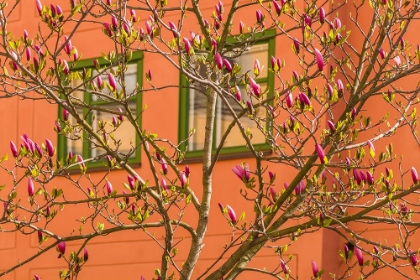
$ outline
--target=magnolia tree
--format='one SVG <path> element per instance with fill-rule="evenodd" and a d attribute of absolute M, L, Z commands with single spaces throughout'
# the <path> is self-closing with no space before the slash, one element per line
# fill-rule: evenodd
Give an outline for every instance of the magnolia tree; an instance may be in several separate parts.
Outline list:
<path fill-rule="evenodd" d="M 390 140 L 403 125 L 415 141 L 417 86 L 410 78 L 419 73 L 420 51 L 408 43 L 409 29 L 418 17 L 420 7 L 417 1 L 376 0 L 347 3 L 336 1 L 233 1 L 215 3 L 212 15 L 204 16 L 200 1 L 151 1 L 73 0 L 63 9 L 58 5 L 44 5 L 39 0 L 32 2 L 39 15 L 39 34 L 9 32 L 8 21 L 17 5 L 3 3 L 0 18 L 2 55 L 1 98 L 31 99 L 49 103 L 54 113 L 57 106 L 62 109 L 55 123 L 46 124 L 64 139 L 87 143 L 98 151 L 95 157 L 87 158 L 72 151 L 60 158 L 52 141 L 37 143 L 24 133 L 19 143 L 10 142 L 10 151 L 1 164 L 3 181 L 10 175 L 12 183 L 1 186 L 0 199 L 4 206 L 0 218 L 1 231 L 38 235 L 39 252 L 25 259 L 21 259 L 0 274 L 5 275 L 51 250 L 57 250 L 62 262 L 59 279 L 76 279 L 89 261 L 89 242 L 98 237 L 122 231 L 139 229 L 161 248 L 161 265 L 154 271 L 156 279 L 234 279 L 249 269 L 279 279 L 298 278 L 297 272 L 290 269 L 290 258 L 285 255 L 287 248 L 300 241 L 299 237 L 323 228 L 335 233 L 345 240 L 342 250 L 334 253 L 343 259 L 345 267 L 341 273 L 331 275 L 335 280 L 352 276 L 366 278 L 381 270 L 392 270 L 407 278 L 417 273 L 417 250 L 411 243 L 419 223 L 416 219 L 418 202 L 412 198 L 420 189 L 419 179 L 415 167 L 405 166 L 402 161 L 389 165 L 397 158 Z M 185 77 L 188 83 L 179 87 L 195 88 L 205 99 L 205 129 L 190 132 L 180 143 L 174 143 L 150 131 L 142 130 L 138 121 L 145 108 L 132 109 L 129 101 L 148 90 L 158 91 L 169 86 L 159 86 L 159 74 L 145 69 L 147 82 L 128 91 L 126 84 L 127 69 L 135 51 L 164 57 L 170 65 Z M 238 160 L 231 170 L 237 177 L 238 195 L 252 210 L 241 216 L 228 204 L 210 212 L 212 194 L 223 190 L 213 188 L 212 177 L 226 139 L 237 128 L 250 153 L 245 163 Z M 224 216 L 233 234 L 221 253 L 200 276 L 194 271 L 201 254 L 210 214 Z M 93 59 L 92 68 L 77 67 L 82 51 L 71 40 L 84 24 L 101 27 L 100 41 L 109 42 L 109 53 L 98 54 L 106 63 Z M 231 56 L 240 57 L 263 36 L 274 40 L 284 48 L 292 48 L 293 56 L 271 58 L 271 65 L 255 59 L 247 68 L 232 61 Z M 200 132 L 203 142 L 201 185 L 190 184 L 190 170 L 182 161 L 189 157 L 186 142 Z M 65 223 L 61 218 L 70 205 L 87 205 L 84 218 L 74 221 L 84 232 L 56 232 L 48 226 L 55 221 Z M 351 230 L 354 224 L 384 224 L 398 232 L 398 242 L 389 243 L 379 238 L 365 237 L 366 231 Z M 223 103 L 232 120 L 218 143 L 213 143 L 217 99 Z M 260 267 L 250 267 L 249 262 L 264 248 L 270 248 L 279 259 L 277 268 L 270 271 Z M 142 168 L 150 169 L 150 177 L 144 178 L 127 162 L 140 147 L 144 155 Z M 124 153 L 119 128 L 127 124 L 139 140 Z M 124 192 L 118 191 L 106 177 L 121 168 L 128 173 Z M 173 238 L 178 230 L 183 230 L 192 238 L 184 240 L 186 260 L 182 263 L 176 258 L 178 243 Z M 263 136 L 269 148 L 268 154 L 255 147 L 248 125 L 249 120 Z M 273 93 L 256 79 L 264 68 L 275 77 Z M 92 180 L 88 163 L 103 159 L 104 164 L 101 179 Z M 283 165 L 294 169 L 293 179 L 286 183 L 276 171 Z M 314 279 L 319 279 L 325 271 L 314 261 L 302 265 L 312 269 Z M 112 121 L 99 120 L 94 127 L 91 117 L 101 113 L 113 114 Z M 80 98 L 80 91 L 103 102 L 103 106 L 93 105 Z M 387 108 L 377 120 L 368 113 L 373 106 Z M 51 188 L 57 176 L 68 181 L 64 188 Z M 163 228 L 163 241 L 157 239 L 148 228 Z M 78 240 L 82 242 L 77 250 L 69 252 L 65 245 Z M 188 30 L 187 18 L 201 31 L 197 35 Z M 183 218 L 189 215 L 197 220 L 189 225 Z M 77 194 L 70 199 L 65 195 L 70 189 Z M 27 185 L 27 192 L 17 190 L 17 186 Z M 243 10 L 253 17 L 239 18 Z M 41 280 L 41 274 L 32 276 Z"/>

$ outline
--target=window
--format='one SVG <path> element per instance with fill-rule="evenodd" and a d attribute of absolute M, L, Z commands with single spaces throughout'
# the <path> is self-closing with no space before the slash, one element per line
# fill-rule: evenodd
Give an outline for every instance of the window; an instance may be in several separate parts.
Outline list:
<path fill-rule="evenodd" d="M 183 149 L 187 148 L 186 158 L 201 156 L 204 143 L 206 106 L 207 100 L 205 93 L 207 89 L 200 85 L 192 84 L 190 85 L 185 77 L 181 74 L 180 81 L 181 89 L 180 94 L 179 133 L 179 140 L 182 141 L 186 139 L 193 128 L 195 132 L 183 145 Z M 274 95 L 274 73 L 268 70 L 270 66 L 270 59 L 273 54 L 274 57 L 275 47 L 274 32 L 267 31 L 262 36 L 254 45 L 237 57 L 234 51 L 224 54 L 224 58 L 228 59 L 232 65 L 236 63 L 241 66 L 240 74 L 248 72 L 250 77 L 254 78 L 253 69 L 255 60 L 258 59 L 260 63 L 264 67 L 259 75 L 254 79 L 261 87 L 263 93 L 266 89 L 269 97 Z M 245 114 L 241 119 L 244 128 L 249 130 L 252 135 L 251 141 L 255 149 L 270 150 L 269 145 L 265 142 L 266 138 L 258 128 L 258 124 L 263 128 L 268 128 L 267 113 L 264 108 L 259 108 L 256 112 L 256 119 L 251 119 Z M 218 98 L 216 105 L 216 110 L 215 129 L 213 137 L 213 149 L 215 150 L 219 145 L 225 132 L 234 119 L 226 105 Z M 248 151 L 245 140 L 236 124 L 225 140 L 221 154 L 226 154 L 243 153 Z M 228 99 L 231 107 L 238 115 L 244 108 L 232 99 Z M 246 91 L 246 85 L 239 85 L 243 102 L 249 101 Z M 206 65 L 202 64 L 196 68 L 201 76 L 206 77 Z M 229 42 L 234 42 L 233 37 Z M 260 120 L 259 124 L 256 120 Z"/>
<path fill-rule="evenodd" d="M 128 120 L 124 120 L 115 128 L 113 124 L 113 117 L 118 117 L 114 114 L 97 110 L 90 110 L 86 108 L 78 107 L 78 115 L 89 123 L 92 127 L 94 131 L 99 131 L 102 136 L 106 133 L 107 143 L 112 149 L 117 150 L 120 155 L 128 158 L 128 163 L 135 164 L 140 163 L 140 141 L 134 128 Z M 74 118 L 70 116 L 68 122 L 73 129 L 62 130 L 66 137 L 60 133 L 58 140 L 58 159 L 66 160 L 69 150 L 75 155 L 80 154 L 84 159 L 96 157 L 105 152 L 98 147 L 96 147 L 94 139 L 90 139 L 88 134 L 83 132 L 81 128 L 77 126 L 77 122 Z M 127 95 L 132 95 L 128 104 L 129 109 L 133 114 L 137 116 L 137 123 L 141 125 L 141 93 L 135 93 L 141 88 L 142 74 L 142 53 L 139 52 L 134 54 L 124 73 L 124 82 Z M 77 99 L 89 105 L 96 106 L 113 111 L 118 111 L 122 105 L 114 103 L 107 98 L 103 97 L 79 90 L 75 90 L 71 95 Z M 93 60 L 88 60 L 78 61 L 76 65 L 72 69 L 73 73 L 80 71 L 84 68 L 94 77 L 100 73 L 94 68 Z M 108 71 L 101 74 L 100 76 L 105 86 L 100 92 L 105 95 L 112 95 L 111 90 L 107 87 L 108 81 Z M 106 165 L 104 160 L 99 160 L 86 163 L 88 167 L 102 167 Z M 74 79 L 71 86 L 75 89 L 83 83 L 81 79 Z M 110 64 L 105 59 L 98 59 L 99 63 L 102 67 Z M 62 117 L 62 110 L 60 107 L 59 112 L 59 119 L 62 126 L 66 127 Z M 121 82 L 116 77 L 117 85 L 117 92 L 122 89 Z M 89 85 L 89 89 L 93 89 L 93 85 Z M 112 69 L 117 72 L 117 67 Z M 93 80 L 97 83 L 97 79 Z"/>

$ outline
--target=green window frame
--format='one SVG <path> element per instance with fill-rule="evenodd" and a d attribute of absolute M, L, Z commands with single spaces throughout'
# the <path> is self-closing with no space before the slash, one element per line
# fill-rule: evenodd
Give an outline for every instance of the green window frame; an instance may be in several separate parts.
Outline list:
<path fill-rule="evenodd" d="M 185 140 L 188 136 L 189 132 L 191 128 L 189 122 L 190 95 L 189 84 L 186 77 L 180 73 L 179 113 L 179 127 L 178 136 L 179 142 L 183 141 L 184 141 L 179 148 L 184 151 L 186 150 L 188 144 Z M 264 32 L 256 35 L 256 41 L 254 45 L 264 44 L 268 44 L 267 62 L 260 61 L 260 63 L 266 67 L 267 71 L 267 77 L 261 78 L 256 77 L 255 81 L 260 84 L 266 84 L 268 88 L 267 98 L 274 96 L 274 72 L 268 70 L 271 56 L 275 56 L 275 38 L 276 30 L 268 30 Z M 239 146 L 223 147 L 219 155 L 240 155 L 244 154 L 246 156 L 250 149 L 244 145 Z M 203 150 L 187 150 L 185 156 L 186 159 L 197 158 L 203 155 Z M 257 143 L 253 144 L 254 149 L 264 151 L 271 151 L 271 146 L 266 142 L 262 143 Z M 267 115 L 267 120 L 265 126 L 266 129 L 271 131 L 272 129 L 268 114 Z M 216 140 L 217 126 L 217 117 L 215 120 L 215 131 L 213 135 L 213 139 Z M 229 37 L 227 40 L 228 43 L 234 43 L 238 41 L 233 37 Z M 213 142 L 212 150 L 215 152 L 219 143 Z"/>
<path fill-rule="evenodd" d="M 140 90 L 143 84 L 143 52 L 134 52 L 131 59 L 127 64 L 129 66 L 136 65 L 136 81 Z M 58 159 L 65 161 L 69 151 L 68 148 L 68 141 L 67 137 L 61 134 L 58 134 L 58 145 L 57 149 Z M 82 141 L 82 153 L 81 155 L 84 159 L 93 157 L 92 150 L 89 140 L 87 140 L 88 135 L 87 132 L 83 131 L 80 140 L 76 141 Z M 140 137 L 136 134 L 135 145 L 136 149 L 132 156 L 127 160 L 128 164 L 133 165 L 137 164 L 140 165 L 141 159 L 141 145 Z M 142 115 L 138 113 L 142 110 L 142 93 L 140 92 L 132 97 L 130 101 L 135 101 L 136 113 L 138 115 L 137 122 L 141 130 L 142 120 Z M 94 71 L 93 59 L 86 59 L 84 60 L 77 61 L 74 67 L 72 67 L 71 71 L 79 71 L 90 68 Z M 86 104 L 93 105 L 112 105 L 112 103 L 101 100 L 93 100 L 92 95 L 87 92 L 83 92 L 83 99 Z M 89 168 L 104 168 L 107 164 L 105 158 L 100 160 L 86 162 L 86 166 Z M 95 111 L 90 112 L 85 107 L 83 110 L 83 116 L 87 116 L 87 120 L 91 125 L 93 122 L 93 116 Z M 97 60 L 101 66 L 108 66 L 112 63 L 102 58 L 98 58 Z M 58 107 L 58 119 L 60 120 L 63 112 L 62 108 Z M 128 122 L 126 119 L 124 122 Z"/>

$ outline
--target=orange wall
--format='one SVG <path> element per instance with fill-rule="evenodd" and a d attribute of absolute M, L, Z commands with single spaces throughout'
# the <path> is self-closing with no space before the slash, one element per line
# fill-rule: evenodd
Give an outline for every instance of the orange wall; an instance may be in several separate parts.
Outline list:
<path fill-rule="evenodd" d="M 151 279 L 154 269 L 160 266 L 161 249 L 142 231 L 126 231 L 95 239 L 88 244 L 90 257 L 81 274 L 79 279 L 138 279 L 141 274 L 147 279 Z M 243 158 L 235 160 L 221 160 L 216 166 L 213 177 L 214 193 L 208 232 L 202 254 L 195 271 L 195 275 L 201 274 L 222 251 L 222 246 L 230 241 L 231 230 L 217 207 L 218 202 L 231 205 L 237 212 L 247 211 L 247 218 L 252 217 L 252 209 L 239 194 L 239 189 L 243 186 L 230 169 L 240 161 L 249 161 L 252 170 L 255 165 L 252 160 Z M 57 114 L 57 108 L 44 102 L 27 100 L 21 101 L 16 98 L 0 99 L 0 108 L 2 115 L 0 122 L 3 131 L 0 135 L 0 154 L 9 153 L 9 140 L 20 143 L 20 135 L 26 133 L 37 142 L 43 142 L 46 137 L 56 141 L 56 134 L 53 129 Z M 322 229 L 312 234 L 303 236 L 286 252 L 295 256 L 288 266 L 302 279 L 309 279 L 311 275 L 310 260 L 314 260 L 328 272 L 339 274 L 339 266 L 343 267 L 343 262 L 338 255 L 338 250 L 343 248 L 343 240 L 332 232 Z M 176 142 L 178 138 L 178 93 L 176 89 L 168 89 L 157 92 L 151 91 L 144 94 L 142 102 L 150 107 L 143 115 L 143 128 L 171 141 Z M 14 233 L 6 234 L 2 233 L 0 240 L 0 272 L 12 265 L 38 251 L 38 246 L 35 234 L 29 235 Z M 83 55 L 83 59 L 96 57 L 102 52 L 106 52 L 113 46 L 98 26 L 83 25 L 71 41 Z M 29 279 L 35 273 L 46 279 L 56 279 L 59 268 L 65 268 L 65 263 L 57 257 L 57 253 L 53 250 L 6 276 L 4 279 Z M 34 3 L 27 1 L 19 3 L 16 13 L 10 18 L 9 27 L 18 38 L 26 28 L 32 38 L 36 34 L 39 22 Z M 179 74 L 162 56 L 145 53 L 144 60 L 144 71 L 150 69 L 154 74 L 154 85 L 178 84 Z M 74 207 L 66 207 L 64 211 L 59 213 L 51 228 L 64 235 L 77 228 L 73 221 L 83 215 L 87 209 L 82 205 Z M 252 262 L 254 266 L 271 270 L 279 266 L 279 258 L 273 254 L 273 249 L 263 249 Z M 290 48 L 290 43 L 276 42 L 276 56 L 286 59 L 285 75 L 291 76 L 294 56 Z M 283 189 L 283 182 L 290 182 L 296 172 L 279 165 L 269 167 L 277 173 L 278 180 L 275 187 L 278 192 Z M 201 164 L 189 164 L 192 171 L 190 185 L 199 197 L 201 181 Z M 176 235 L 177 240 L 186 237 L 179 247 L 179 253 L 176 259 L 179 265 L 185 260 L 190 240 L 185 232 L 180 231 Z M 123 171 L 115 171 L 107 177 L 117 189 L 122 190 L 122 182 L 126 180 L 127 173 Z M 386 239 L 394 237 L 396 232 L 376 228 L 369 231 L 369 235 Z M 71 186 L 65 180 L 58 178 L 51 185 L 63 188 L 69 197 L 74 196 Z M 243 19 L 250 24 L 254 19 L 254 7 L 237 15 L 236 19 Z M 404 145 L 395 145 L 396 153 L 400 154 L 418 148 L 412 141 Z M 213 1 L 201 1 L 203 12 L 209 21 L 213 8 Z M 148 165 L 145 161 L 136 171 L 144 178 L 152 178 Z M 185 30 L 199 31 L 192 17 L 187 17 Z M 193 208 L 189 205 L 184 219 L 193 223 L 196 216 Z M 68 1 L 44 1 L 43 4 L 59 3 L 68 14 Z M 369 114 L 379 117 L 382 109 L 372 105 L 369 109 Z M 404 130 L 393 143 L 398 143 L 409 137 L 409 131 Z M 165 22 L 178 20 L 178 14 L 168 13 L 165 17 Z M 81 242 L 67 243 L 67 251 L 76 250 Z M 264 278 L 251 273 L 244 273 L 241 279 Z M 90 173 L 93 180 L 99 180 L 104 174 L 100 172 Z M 280 246 L 289 242 L 287 238 L 269 245 Z M 144 27 L 144 20 L 148 15 L 140 15 L 142 21 L 136 25 Z M 161 241 L 161 231 L 151 229 Z M 409 156 L 406 163 L 408 167 L 415 163 Z M 6 174 L 2 173 L 1 181 L 10 181 Z M 347 23 L 348 18 L 341 14 L 343 24 Z M 238 21 L 235 21 L 234 30 L 236 32 Z M 144 82 L 145 89 L 151 87 Z M 367 226 L 355 227 L 361 230 Z M 385 275 L 384 271 L 377 279 Z M 27 191 L 22 184 L 23 192 Z"/>

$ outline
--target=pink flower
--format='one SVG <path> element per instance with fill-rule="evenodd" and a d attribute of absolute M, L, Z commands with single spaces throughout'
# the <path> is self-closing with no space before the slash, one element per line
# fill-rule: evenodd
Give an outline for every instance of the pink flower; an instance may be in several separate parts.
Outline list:
<path fill-rule="evenodd" d="M 380 54 L 381 59 L 385 59 L 385 51 L 381 48 L 379 51 L 379 56 Z"/>
<path fill-rule="evenodd" d="M 245 27 L 243 22 L 241 21 L 240 20 L 239 26 L 239 30 L 240 34 L 243 34 L 244 30 L 244 26 Z"/>
<path fill-rule="evenodd" d="M 315 54 L 316 62 L 318 66 L 319 71 L 323 71 L 324 65 L 323 57 L 321 53 L 318 49 L 315 48 L 314 50 Z"/>
<path fill-rule="evenodd" d="M 107 194 L 110 195 L 113 191 L 113 187 L 110 181 L 106 181 L 106 186 Z"/>
<path fill-rule="evenodd" d="M 180 171 L 180 181 L 181 187 L 184 187 L 186 185 L 187 181 L 187 179 L 184 171 Z"/>
<path fill-rule="evenodd" d="M 236 225 L 237 223 L 237 218 L 235 213 L 233 209 L 228 205 L 226 206 L 228 213 L 229 217 L 233 225 Z"/>
<path fill-rule="evenodd" d="M 116 83 L 114 76 L 113 77 L 112 73 L 108 73 L 108 80 L 109 84 L 112 89 L 112 91 L 116 91 L 117 86 Z"/>
<path fill-rule="evenodd" d="M 260 85 L 256 83 L 254 79 L 250 78 L 249 79 L 249 84 L 251 88 L 251 92 L 257 97 L 259 97 L 261 94 L 261 89 Z"/>
<path fill-rule="evenodd" d="M 177 38 L 178 36 L 177 26 L 172 22 L 169 22 L 169 26 L 173 34 L 174 38 Z"/>
<path fill-rule="evenodd" d="M 316 279 L 317 278 L 319 271 L 319 269 L 315 261 L 312 260 L 311 263 L 313 275 Z"/>
<path fill-rule="evenodd" d="M 19 153 L 16 146 L 13 141 L 10 141 L 10 147 L 13 157 L 16 157 L 14 158 L 18 157 Z"/>
<path fill-rule="evenodd" d="M 28 194 L 30 197 L 34 196 L 35 193 L 34 188 L 34 184 L 31 178 L 29 176 L 28 179 L 28 185 L 27 183 Z"/>
<path fill-rule="evenodd" d="M 85 246 L 84 248 L 83 259 L 85 263 L 87 261 L 89 257 L 87 248 Z"/>
<path fill-rule="evenodd" d="M 280 4 L 278 4 L 276 0 L 273 0 L 272 3 L 273 5 L 277 15 L 279 16 L 281 13 L 281 8 Z"/>
<path fill-rule="evenodd" d="M 319 19 L 321 24 L 323 24 L 325 21 L 325 11 L 323 7 L 322 6 L 319 10 Z"/>
<path fill-rule="evenodd" d="M 250 177 L 249 167 L 247 164 L 243 167 L 240 165 L 236 165 L 236 167 L 232 168 L 232 171 L 236 174 L 239 179 L 246 183 L 249 181 Z"/>
<path fill-rule="evenodd" d="M 321 162 L 321 164 L 325 164 L 326 160 L 325 152 L 324 151 L 322 147 L 320 146 L 322 145 L 316 144 L 315 146 L 316 152 Z"/>
<path fill-rule="evenodd" d="M 55 151 L 54 148 L 53 144 L 52 143 L 49 139 L 44 140 L 46 141 L 46 149 L 49 157 L 52 157 L 53 156 Z"/>
<path fill-rule="evenodd" d="M 66 249 L 66 245 L 65 241 L 61 241 L 59 244 L 58 242 L 57 249 L 60 254 L 61 255 L 65 254 Z"/>
<path fill-rule="evenodd" d="M 397 57 L 394 57 L 394 61 L 397 67 L 399 67 L 401 64 L 401 60 L 399 56 L 395 56 Z"/>
<path fill-rule="evenodd" d="M 412 180 L 414 184 L 417 184 L 419 180 L 418 174 L 415 168 L 413 166 L 411 169 L 411 174 Z M 11 143 L 13 143 L 12 141 Z"/>
<path fill-rule="evenodd" d="M 31 55 L 31 51 L 29 47 L 26 47 L 25 50 L 26 57 L 28 61 L 30 61 L 32 56 Z"/>
<path fill-rule="evenodd" d="M 222 68 L 223 70 L 223 60 L 220 54 L 221 53 L 216 52 L 215 56 L 215 60 L 217 68 L 221 70 Z"/>
<path fill-rule="evenodd" d="M 36 0 L 36 7 L 38 12 L 41 17 L 42 14 L 42 10 L 43 8 L 41 3 L 40 0 Z"/>
<path fill-rule="evenodd" d="M 410 256 L 410 261 L 413 266 L 416 266 L 418 263 L 418 261 L 415 253 L 410 249 L 409 248 L 408 253 L 410 254 L 409 258 Z"/>
<path fill-rule="evenodd" d="M 363 266 L 364 260 L 362 252 L 358 247 L 355 247 L 354 250 L 354 252 L 358 261 L 359 265 L 359 266 Z"/>
<path fill-rule="evenodd" d="M 227 71 L 231 73 L 233 69 L 230 63 L 227 59 L 223 59 L 223 64 Z"/>
<path fill-rule="evenodd" d="M 288 91 L 286 94 L 286 103 L 288 107 L 289 108 L 293 107 L 293 99 L 292 92 Z"/>
<path fill-rule="evenodd" d="M 330 129 L 331 133 L 334 133 L 336 130 L 336 128 L 333 122 L 329 120 L 328 119 L 327 123 Z"/>

